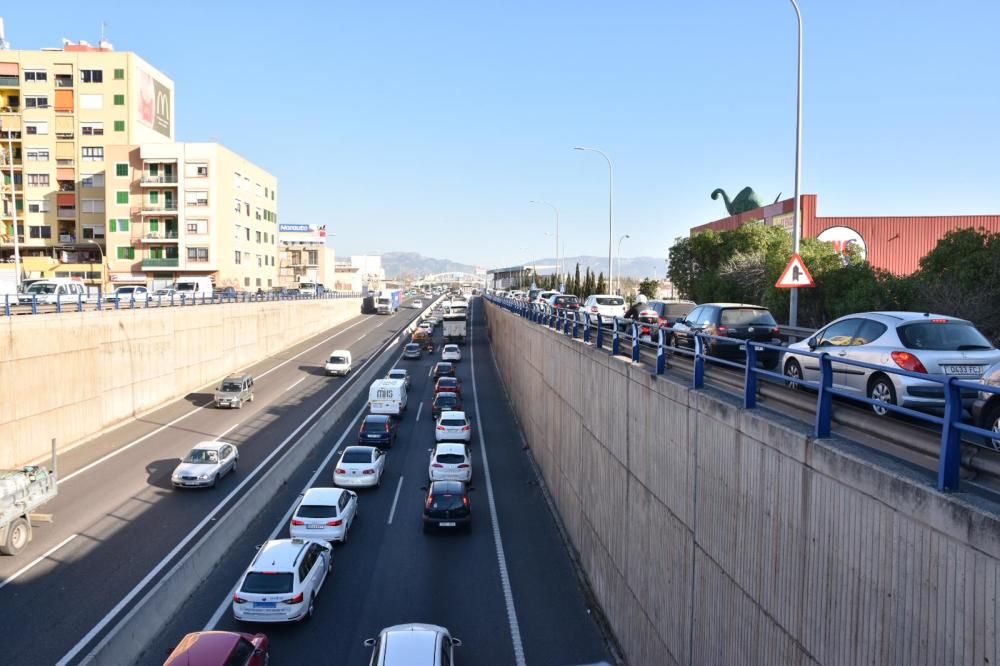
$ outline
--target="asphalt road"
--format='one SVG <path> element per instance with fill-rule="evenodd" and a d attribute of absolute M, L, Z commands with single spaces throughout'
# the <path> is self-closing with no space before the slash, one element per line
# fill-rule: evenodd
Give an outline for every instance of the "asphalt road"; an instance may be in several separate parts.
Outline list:
<path fill-rule="evenodd" d="M 358 420 L 365 410 L 364 399 L 354 401 L 328 439 L 302 466 L 233 545 L 202 586 L 148 648 L 141 664 L 159 664 L 168 650 L 187 632 L 210 628 L 265 632 L 271 639 L 273 664 L 368 664 L 371 651 L 361 643 L 392 623 L 425 622 L 447 626 L 465 644 L 456 650 L 457 664 L 518 664 L 515 643 L 523 648 L 523 663 L 553 666 L 611 660 L 602 637 L 588 609 L 569 557 L 522 446 L 515 422 L 503 395 L 486 336 L 482 304 L 474 298 L 470 321 L 470 338 L 458 367 L 467 411 L 473 422 L 473 527 L 469 533 L 423 534 L 421 486 L 426 486 L 429 451 L 434 441 L 430 407 L 433 381 L 429 376 L 435 357 L 396 363 L 412 372 L 409 409 L 401 422 L 397 442 L 389 454 L 381 488 L 359 492 L 359 518 L 350 531 L 347 544 L 335 546 L 333 572 L 319 595 L 313 620 L 297 625 L 246 625 L 235 622 L 229 609 L 233 587 L 255 554 L 255 547 L 272 536 L 287 537 L 287 513 L 317 470 L 316 486 L 331 485 L 336 452 L 353 443 Z M 509 574 L 509 603 L 502 584 L 501 561 Z M 495 522 L 489 505 L 491 494 L 495 504 Z M 332 451 L 330 463 L 320 465 Z"/>
<path fill-rule="evenodd" d="M 248 369 L 256 376 L 255 401 L 238 410 L 218 410 L 211 407 L 211 393 L 193 393 L 59 457 L 60 493 L 44 510 L 54 515 L 54 523 L 35 528 L 34 541 L 17 557 L 0 557 L 0 625 L 3 629 L 0 662 L 12 664 L 56 664 L 114 609 L 254 469 L 346 381 L 323 375 L 323 362 L 334 348 L 350 348 L 356 368 L 418 312 L 405 307 L 392 316 L 359 316 Z M 224 478 L 216 489 L 174 491 L 168 478 L 181 457 L 198 441 L 217 438 L 237 443 L 240 451 L 239 472 Z"/>

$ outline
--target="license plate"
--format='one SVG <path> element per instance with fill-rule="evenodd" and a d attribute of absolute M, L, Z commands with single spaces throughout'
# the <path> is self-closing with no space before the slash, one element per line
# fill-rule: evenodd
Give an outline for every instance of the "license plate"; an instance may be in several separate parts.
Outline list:
<path fill-rule="evenodd" d="M 439 526 L 444 527 L 455 527 L 457 523 L 453 522 L 441 522 L 440 521 Z"/>
<path fill-rule="evenodd" d="M 371 439 L 374 439 L 379 437 L 379 435 L 375 434 L 370 434 L 366 436 Z"/>
<path fill-rule="evenodd" d="M 739 350 L 744 351 L 746 350 L 746 344 L 740 344 L 739 346 Z"/>
<path fill-rule="evenodd" d="M 977 365 L 945 365 L 943 368 L 946 374 L 955 375 L 980 375 L 983 370 L 983 366 Z"/>
<path fill-rule="evenodd" d="M 276 602 L 254 602 L 253 604 L 254 608 L 276 608 Z"/>
<path fill-rule="evenodd" d="M 307 524 L 307 529 L 317 529 L 315 530 L 321 529 L 325 526 L 321 524 L 309 524 L 308 526 Z"/>

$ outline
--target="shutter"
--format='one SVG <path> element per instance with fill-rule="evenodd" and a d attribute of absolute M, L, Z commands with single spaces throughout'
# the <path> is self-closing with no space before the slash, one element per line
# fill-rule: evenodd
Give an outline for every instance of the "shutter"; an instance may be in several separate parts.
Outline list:
<path fill-rule="evenodd" d="M 55 131 L 57 134 L 70 133 L 70 134 L 74 133 L 74 118 L 71 116 L 56 116 L 55 121 Z"/>
<path fill-rule="evenodd" d="M 75 159 L 74 143 L 70 142 L 56 142 L 56 159 Z"/>
<path fill-rule="evenodd" d="M 55 111 L 72 111 L 74 107 L 73 100 L 73 90 L 61 89 L 57 89 L 55 92 Z"/>
<path fill-rule="evenodd" d="M 68 207 L 75 207 L 75 194 L 71 193 L 57 193 L 57 205 L 61 207 L 65 206 Z"/>
<path fill-rule="evenodd" d="M 72 168 L 68 168 L 62 167 L 57 169 L 57 180 L 63 181 L 66 180 L 75 180 L 75 170 Z"/>
<path fill-rule="evenodd" d="M 0 76 L 19 76 L 19 67 L 17 63 L 0 62 Z"/>

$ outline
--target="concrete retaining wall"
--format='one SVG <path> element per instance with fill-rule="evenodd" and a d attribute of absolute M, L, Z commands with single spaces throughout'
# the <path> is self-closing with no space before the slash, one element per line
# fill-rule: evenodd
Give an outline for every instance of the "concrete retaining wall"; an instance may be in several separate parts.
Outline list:
<path fill-rule="evenodd" d="M 0 324 L 0 468 L 15 466 L 48 454 L 52 437 L 62 449 L 121 422 L 205 386 L 238 369 L 254 363 L 359 314 L 361 299 L 323 299 L 319 300 L 248 303 L 7 317 Z"/>
<path fill-rule="evenodd" d="M 1000 522 L 996 506 L 965 495 L 943 495 L 933 490 L 933 478 L 842 440 L 812 440 L 803 425 L 763 412 L 742 409 L 741 402 L 712 391 L 696 391 L 524 320 L 488 304 L 489 330 L 498 365 L 529 443 L 594 590 L 631 664 L 1000 664 L 997 630 L 1000 624 Z"/>

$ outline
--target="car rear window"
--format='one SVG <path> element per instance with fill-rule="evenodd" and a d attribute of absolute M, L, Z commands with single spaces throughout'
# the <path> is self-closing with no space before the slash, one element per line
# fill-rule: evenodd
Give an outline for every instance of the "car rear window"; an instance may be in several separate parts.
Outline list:
<path fill-rule="evenodd" d="M 245 579 L 241 591 L 243 592 L 257 594 L 275 594 L 292 592 L 293 587 L 293 576 L 291 572 L 270 573 L 254 572 L 249 572 Z"/>
<path fill-rule="evenodd" d="M 329 362 L 333 364 L 346 364 L 346 358 L 341 356 L 331 356 Z"/>
<path fill-rule="evenodd" d="M 461 419 L 442 419 L 442 425 L 450 427 L 460 427 L 466 425 L 465 420 Z"/>
<path fill-rule="evenodd" d="M 438 383 L 438 387 L 448 387 L 453 388 L 457 386 L 457 382 L 455 378 L 441 378 Z"/>
<path fill-rule="evenodd" d="M 438 510 L 453 510 L 461 508 L 464 506 L 462 498 L 460 495 L 452 494 L 443 494 L 439 495 L 433 496 L 432 501 L 431 508 Z"/>
<path fill-rule="evenodd" d="M 901 341 L 906 348 L 945 351 L 984 351 L 993 349 L 992 345 L 974 326 L 967 322 L 957 321 L 947 321 L 947 323 L 936 323 L 931 321 L 903 325 L 897 328 L 898 335 Z"/>
<path fill-rule="evenodd" d="M 619 306 L 624 305 L 624 299 L 616 297 L 599 297 L 595 299 L 598 305 L 607 306 Z"/>
<path fill-rule="evenodd" d="M 449 406 L 457 403 L 457 397 L 452 393 L 438 393 L 435 399 L 435 404 L 439 406 Z"/>
<path fill-rule="evenodd" d="M 694 304 L 672 303 L 662 303 L 662 309 L 658 308 L 658 311 L 661 312 L 661 316 L 672 316 L 670 317 L 684 316 L 688 314 L 696 307 Z"/>
<path fill-rule="evenodd" d="M 458 346 L 456 345 L 446 345 L 444 349 L 450 352 L 454 351 L 458 351 Z"/>
<path fill-rule="evenodd" d="M 337 514 L 337 506 L 313 505 L 301 505 L 296 512 L 296 516 L 303 518 L 320 518 L 335 517 Z"/>
<path fill-rule="evenodd" d="M 341 462 L 346 463 L 371 463 L 371 453 L 367 451 L 349 450 L 343 454 Z"/>
<path fill-rule="evenodd" d="M 420 350 L 419 349 L 419 345 L 414 343 L 410 343 L 406 345 L 406 349 L 410 351 Z"/>
<path fill-rule="evenodd" d="M 447 464 L 459 464 L 465 462 L 465 458 L 463 454 L 449 453 L 444 453 L 437 455 L 436 460 L 438 463 Z"/>
<path fill-rule="evenodd" d="M 770 312 L 766 309 L 754 308 L 726 308 L 722 310 L 720 318 L 720 324 L 726 326 L 748 326 L 752 325 L 765 326 L 778 326 Z"/>
<path fill-rule="evenodd" d="M 578 302 L 578 298 L 574 296 L 560 296 L 555 299 L 555 302 L 561 304 L 572 304 Z"/>

